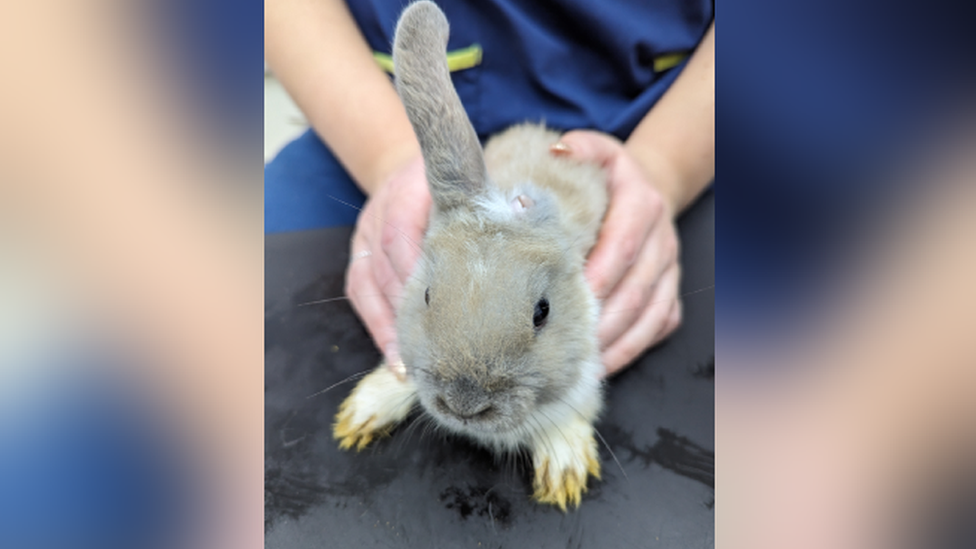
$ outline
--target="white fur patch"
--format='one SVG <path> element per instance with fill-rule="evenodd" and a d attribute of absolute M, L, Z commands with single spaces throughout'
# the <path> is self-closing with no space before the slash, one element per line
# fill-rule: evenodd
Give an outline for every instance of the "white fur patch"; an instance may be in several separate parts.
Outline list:
<path fill-rule="evenodd" d="M 548 462 L 548 473 L 553 483 L 559 483 L 565 472 L 570 471 L 578 474 L 582 479 L 586 478 L 588 461 L 596 458 L 593 451 L 593 431 L 590 422 L 578 417 L 558 426 L 550 425 L 542 432 L 537 434 L 532 443 L 533 462 L 537 472 L 544 462 Z"/>
<path fill-rule="evenodd" d="M 533 197 L 533 187 L 529 182 L 505 191 L 496 187 L 490 188 L 489 192 L 480 196 L 475 200 L 475 204 L 483 211 L 490 220 L 498 222 L 506 222 L 514 220 L 518 216 L 523 214 L 526 210 L 534 205 L 535 201 Z"/>
<path fill-rule="evenodd" d="M 474 201 L 475 205 L 483 211 L 490 220 L 505 222 L 511 219 L 513 213 L 507 202 L 505 195 L 499 188 L 491 187 L 488 193 L 478 196 Z"/>
<path fill-rule="evenodd" d="M 476 290 L 477 281 L 482 281 L 487 278 L 489 269 L 487 264 L 483 258 L 477 257 L 469 260 L 468 263 L 469 272 L 471 273 L 469 295 L 473 295 Z"/>
<path fill-rule="evenodd" d="M 343 412 L 348 415 L 351 426 L 364 426 L 372 419 L 371 430 L 378 430 L 398 423 L 406 418 L 417 399 L 416 387 L 411 380 L 400 381 L 384 363 L 361 380 L 347 400 Z"/>

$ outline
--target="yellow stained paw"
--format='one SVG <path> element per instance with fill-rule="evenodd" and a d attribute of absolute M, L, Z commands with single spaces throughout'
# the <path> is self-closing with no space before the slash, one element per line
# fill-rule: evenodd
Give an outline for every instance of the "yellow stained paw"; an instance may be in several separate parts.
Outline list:
<path fill-rule="evenodd" d="M 569 508 L 577 508 L 581 502 L 582 494 L 587 491 L 587 480 L 590 475 L 600 480 L 600 466 L 595 456 L 595 443 L 586 447 L 585 466 L 577 460 L 572 460 L 563 467 L 555 466 L 555 460 L 545 457 L 537 462 L 533 484 L 534 492 L 533 497 L 537 502 L 558 506 L 564 513 Z"/>
<path fill-rule="evenodd" d="M 355 448 L 360 451 L 377 438 L 388 436 L 394 427 L 407 416 L 416 399 L 415 389 L 411 383 L 398 380 L 389 369 L 382 365 L 361 380 L 356 387 L 340 406 L 333 427 L 333 438 L 339 441 L 339 447 L 344 450 Z"/>
<path fill-rule="evenodd" d="M 336 421 L 333 427 L 333 438 L 339 441 L 340 449 L 347 450 L 355 447 L 358 453 L 376 438 L 389 435 L 390 427 L 376 429 L 376 415 L 369 416 L 365 422 L 354 422 L 355 414 L 351 411 L 352 405 L 352 395 L 340 406 L 339 412 L 336 416 Z"/>

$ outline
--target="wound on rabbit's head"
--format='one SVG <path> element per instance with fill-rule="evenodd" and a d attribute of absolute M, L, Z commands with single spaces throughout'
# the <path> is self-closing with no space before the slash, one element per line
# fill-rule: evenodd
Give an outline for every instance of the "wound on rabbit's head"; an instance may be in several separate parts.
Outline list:
<path fill-rule="evenodd" d="M 549 193 L 540 190 L 531 184 L 522 184 L 507 192 L 495 187 L 490 187 L 472 197 L 471 202 L 478 209 L 477 213 L 492 221 L 502 223 L 523 220 L 529 224 L 523 230 L 533 230 L 557 217 L 556 202 Z"/>

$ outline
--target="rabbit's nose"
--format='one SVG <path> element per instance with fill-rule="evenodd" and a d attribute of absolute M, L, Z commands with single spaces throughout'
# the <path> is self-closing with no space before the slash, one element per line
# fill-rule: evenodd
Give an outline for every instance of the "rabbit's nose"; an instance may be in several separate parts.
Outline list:
<path fill-rule="evenodd" d="M 491 402 L 474 402 L 464 399 L 453 399 L 438 395 L 435 400 L 437 406 L 441 412 L 449 414 L 463 420 L 480 419 L 484 419 L 490 416 L 494 410 Z"/>

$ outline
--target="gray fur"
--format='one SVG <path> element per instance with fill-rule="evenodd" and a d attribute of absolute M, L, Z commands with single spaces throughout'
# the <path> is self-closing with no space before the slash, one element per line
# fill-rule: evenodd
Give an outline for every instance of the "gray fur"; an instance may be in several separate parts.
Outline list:
<path fill-rule="evenodd" d="M 395 33 L 393 56 L 396 85 L 423 151 L 427 176 L 435 203 L 442 209 L 449 209 L 462 203 L 466 194 L 479 192 L 485 188 L 487 176 L 479 140 L 452 85 L 446 58 L 446 48 L 449 31 L 448 21 L 438 7 L 430 2 L 418 2 L 408 7 L 402 15 Z"/>
<path fill-rule="evenodd" d="M 417 2 L 405 11 L 397 28 L 394 57 L 398 90 L 422 146 L 430 189 L 435 202 L 420 262 L 406 285 L 397 323 L 401 354 L 424 408 L 443 426 L 501 450 L 530 444 L 549 423 L 565 422 L 580 414 L 588 423 L 596 417 L 601 404 L 598 376 L 601 370 L 596 332 L 598 306 L 583 276 L 584 258 L 594 243 L 608 201 L 601 168 L 550 155 L 549 147 L 560 135 L 537 125 L 516 126 L 490 141 L 484 153 L 450 81 L 444 53 L 448 29 L 444 15 L 432 2 Z M 551 313 L 541 330 L 533 327 L 533 311 L 540 298 L 548 299 Z M 528 196 L 531 207 L 523 209 L 509 207 L 517 196 Z M 424 298 L 429 288 L 429 306 Z"/>

